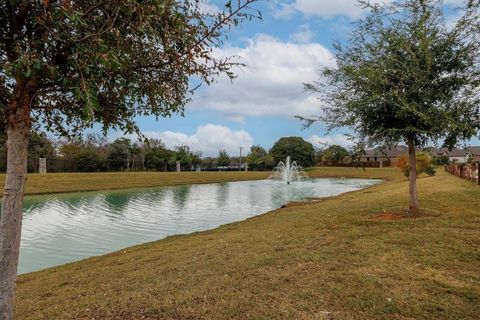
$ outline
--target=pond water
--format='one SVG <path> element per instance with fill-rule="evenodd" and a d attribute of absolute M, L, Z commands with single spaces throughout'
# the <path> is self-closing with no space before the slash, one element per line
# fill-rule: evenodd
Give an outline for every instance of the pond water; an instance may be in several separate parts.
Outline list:
<path fill-rule="evenodd" d="M 305 199 L 309 197 L 326 197 L 364 188 L 379 182 L 379 180 L 355 179 L 314 179 L 301 182 L 294 182 L 289 185 L 281 181 L 267 180 L 235 182 L 115 191 L 90 192 L 26 197 L 25 202 L 19 266 L 18 273 L 25 273 L 114 251 L 130 246 L 163 238 L 169 235 L 182 234 L 211 229 L 224 224 L 245 219 L 280 207 L 289 201 Z"/>

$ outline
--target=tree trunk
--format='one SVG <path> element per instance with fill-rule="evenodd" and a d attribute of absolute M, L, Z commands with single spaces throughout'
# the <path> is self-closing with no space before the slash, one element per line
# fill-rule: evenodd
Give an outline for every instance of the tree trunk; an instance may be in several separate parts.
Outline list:
<path fill-rule="evenodd" d="M 0 216 L 0 320 L 9 320 L 13 319 L 13 315 L 15 294 L 15 287 L 18 263 L 21 234 L 23 200 L 27 169 L 27 165 L 28 143 L 30 131 L 30 120 L 29 116 L 30 108 L 31 96 L 21 90 L 21 99 L 13 99 L 5 111 L 7 139 L 7 172 Z"/>
<path fill-rule="evenodd" d="M 416 156 L 415 143 L 413 138 L 408 138 L 408 142 L 409 162 L 409 191 L 410 205 L 409 209 L 413 212 L 418 210 L 417 190 L 416 179 L 417 175 L 416 162 Z"/>

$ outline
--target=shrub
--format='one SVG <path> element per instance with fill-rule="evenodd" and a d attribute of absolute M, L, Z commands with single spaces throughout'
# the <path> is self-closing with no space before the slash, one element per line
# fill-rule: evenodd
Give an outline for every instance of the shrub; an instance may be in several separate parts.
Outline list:
<path fill-rule="evenodd" d="M 449 157 L 444 155 L 442 156 L 434 157 L 433 160 L 433 164 L 436 165 L 445 165 L 449 164 Z"/>
<path fill-rule="evenodd" d="M 417 176 L 421 174 L 421 173 L 425 173 L 430 176 L 435 175 L 435 169 L 432 164 L 432 158 L 428 154 L 421 152 L 416 154 L 417 160 Z M 410 168 L 408 162 L 408 156 L 404 155 L 398 159 L 396 166 L 400 168 L 406 177 L 408 177 Z"/>
<path fill-rule="evenodd" d="M 430 165 L 425 168 L 425 173 L 430 176 L 434 176 L 436 173 L 435 169 L 433 165 Z"/>

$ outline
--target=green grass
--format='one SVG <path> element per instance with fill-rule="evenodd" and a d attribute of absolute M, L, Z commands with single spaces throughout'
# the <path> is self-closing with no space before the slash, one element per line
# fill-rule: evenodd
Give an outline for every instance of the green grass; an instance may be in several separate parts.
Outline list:
<path fill-rule="evenodd" d="M 380 222 L 375 217 L 381 212 L 398 210 L 407 207 L 407 180 L 395 169 L 320 168 L 309 172 L 314 176 L 356 176 L 387 179 L 385 183 L 363 190 L 277 210 L 241 222 L 229 224 L 213 230 L 189 235 L 169 237 L 159 241 L 130 248 L 111 254 L 20 276 L 18 280 L 16 319 L 478 319 L 480 310 L 480 186 L 440 172 L 437 176 L 419 178 L 420 205 L 430 213 L 422 217 Z"/>

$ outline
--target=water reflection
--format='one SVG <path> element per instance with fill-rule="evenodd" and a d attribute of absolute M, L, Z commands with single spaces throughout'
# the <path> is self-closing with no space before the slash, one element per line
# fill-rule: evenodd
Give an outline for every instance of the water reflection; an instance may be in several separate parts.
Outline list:
<path fill-rule="evenodd" d="M 117 250 L 129 246 L 162 238 L 166 236 L 210 229 L 226 223 L 245 219 L 279 207 L 289 201 L 300 200 L 315 196 L 330 196 L 362 188 L 380 182 L 376 180 L 352 179 L 317 179 L 312 181 L 296 182 L 289 185 L 282 182 L 269 180 L 183 186 L 147 189 L 83 193 L 27 197 L 25 204 L 19 269 L 19 273 L 24 273 Z"/>
<path fill-rule="evenodd" d="M 230 183 L 219 183 L 214 186 L 216 193 L 217 200 L 217 204 L 219 208 L 224 208 L 228 201 L 229 195 L 229 187 Z"/>
<path fill-rule="evenodd" d="M 173 200 L 177 208 L 182 209 L 184 208 L 187 202 L 189 193 L 191 186 L 189 185 L 185 185 L 187 186 L 180 186 L 173 189 Z"/>

